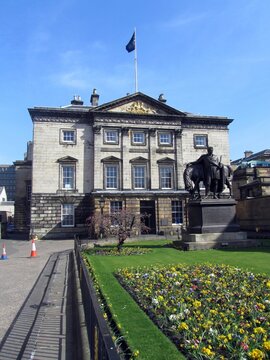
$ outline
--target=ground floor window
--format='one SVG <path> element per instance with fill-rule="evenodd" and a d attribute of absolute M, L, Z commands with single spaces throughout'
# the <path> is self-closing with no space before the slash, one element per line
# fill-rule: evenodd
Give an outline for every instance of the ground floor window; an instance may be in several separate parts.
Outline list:
<path fill-rule="evenodd" d="M 74 204 L 62 204 L 61 209 L 61 226 L 64 227 L 73 227 L 75 222 L 74 219 Z"/>
<path fill-rule="evenodd" d="M 116 214 L 120 212 L 121 212 L 122 208 L 122 201 L 111 201 L 110 204 L 110 213 L 111 215 Z M 114 225 L 118 225 L 117 216 L 115 219 L 112 215 L 111 220 L 111 224 Z"/>
<path fill-rule="evenodd" d="M 173 200 L 172 203 L 172 224 L 182 224 L 183 222 L 183 202 L 179 200 Z"/>

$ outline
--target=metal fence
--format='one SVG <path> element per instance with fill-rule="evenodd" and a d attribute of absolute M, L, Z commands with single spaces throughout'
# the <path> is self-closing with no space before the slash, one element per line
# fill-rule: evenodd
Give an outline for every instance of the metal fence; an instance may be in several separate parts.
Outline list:
<path fill-rule="evenodd" d="M 74 242 L 75 254 L 77 263 L 82 295 L 82 299 L 85 313 L 85 318 L 90 349 L 91 359 L 96 360 L 120 360 L 120 356 L 117 352 L 108 327 L 100 308 L 94 286 L 91 278 L 90 277 L 81 255 L 81 248 L 82 242 L 78 239 L 75 238 Z"/>

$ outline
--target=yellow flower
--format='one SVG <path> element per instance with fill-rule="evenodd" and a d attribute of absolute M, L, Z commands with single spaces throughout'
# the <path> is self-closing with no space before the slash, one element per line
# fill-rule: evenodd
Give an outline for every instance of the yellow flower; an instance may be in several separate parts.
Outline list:
<path fill-rule="evenodd" d="M 202 350 L 202 352 L 206 355 L 210 357 L 214 356 L 216 354 L 209 348 L 211 347 L 203 347 Z"/>
<path fill-rule="evenodd" d="M 264 354 L 261 350 L 257 349 L 254 349 L 248 354 L 251 359 L 256 360 L 261 360 L 265 358 Z"/>
<path fill-rule="evenodd" d="M 196 307 L 194 308 L 201 307 L 201 305 L 202 305 L 200 301 L 196 300 L 193 302 L 193 306 Z"/>
<path fill-rule="evenodd" d="M 188 325 L 184 322 L 183 322 L 178 326 L 178 330 L 188 330 L 189 329 Z"/>
<path fill-rule="evenodd" d="M 267 281 L 266 286 L 268 288 L 270 288 L 270 281 Z"/>
<path fill-rule="evenodd" d="M 257 327 L 255 328 L 254 329 L 254 333 L 257 334 L 263 334 L 267 331 L 261 327 Z"/>
<path fill-rule="evenodd" d="M 133 357 L 138 357 L 139 355 L 139 350 L 135 350 L 133 353 Z"/>
<path fill-rule="evenodd" d="M 265 341 L 263 344 L 263 348 L 268 351 L 270 351 L 270 341 Z"/>

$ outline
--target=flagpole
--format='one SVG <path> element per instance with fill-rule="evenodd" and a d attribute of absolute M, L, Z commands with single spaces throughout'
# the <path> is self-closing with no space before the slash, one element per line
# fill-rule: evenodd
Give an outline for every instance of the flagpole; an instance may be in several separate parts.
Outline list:
<path fill-rule="evenodd" d="M 134 29 L 135 39 L 135 46 L 134 57 L 135 73 L 135 92 L 138 92 L 138 77 L 137 60 L 137 41 L 136 28 Z"/>

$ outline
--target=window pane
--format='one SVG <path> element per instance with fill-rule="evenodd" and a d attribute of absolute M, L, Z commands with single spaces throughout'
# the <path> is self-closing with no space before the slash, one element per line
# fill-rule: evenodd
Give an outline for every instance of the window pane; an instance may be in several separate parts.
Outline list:
<path fill-rule="evenodd" d="M 62 168 L 63 187 L 65 189 L 74 189 L 74 178 L 75 170 L 73 165 L 63 165 Z"/>
<path fill-rule="evenodd" d="M 173 182 L 173 171 L 172 167 L 160 167 L 160 182 L 161 188 L 172 188 Z"/>
<path fill-rule="evenodd" d="M 183 206 L 182 201 L 172 201 L 172 224 L 182 224 L 183 222 Z"/>
<path fill-rule="evenodd" d="M 172 143 L 171 133 L 167 132 L 169 133 L 160 133 L 159 136 L 159 140 L 160 144 L 167 144 L 167 145 Z"/>
<path fill-rule="evenodd" d="M 144 144 L 145 142 L 145 133 L 143 132 L 133 132 L 133 139 L 132 139 L 134 144 Z"/>
<path fill-rule="evenodd" d="M 207 136 L 205 135 L 196 135 L 194 139 L 195 139 L 195 146 L 202 147 L 206 147 L 207 145 Z"/>
<path fill-rule="evenodd" d="M 75 140 L 75 133 L 76 132 L 72 131 L 63 130 L 63 141 L 68 142 L 74 142 Z"/>
<path fill-rule="evenodd" d="M 111 221 L 111 225 L 115 226 L 119 224 L 118 223 L 119 217 L 116 215 L 114 218 L 113 214 L 116 214 L 120 212 L 121 212 L 122 208 L 122 201 L 111 201 L 110 204 Z M 116 218 L 118 217 L 118 219 Z"/>
<path fill-rule="evenodd" d="M 122 201 L 111 201 L 110 204 L 110 211 L 111 213 L 120 212 L 122 209 Z"/>
<path fill-rule="evenodd" d="M 114 130 L 109 130 L 111 131 L 106 131 L 105 134 L 105 141 L 108 142 L 117 143 L 118 141 L 118 132 Z"/>
<path fill-rule="evenodd" d="M 62 217 L 61 222 L 62 226 L 74 226 L 74 205 L 72 204 L 63 204 L 62 207 Z"/>
<path fill-rule="evenodd" d="M 144 189 L 145 187 L 145 166 L 134 166 L 133 169 L 133 178 L 134 188 L 139 189 Z"/>
<path fill-rule="evenodd" d="M 118 166 L 116 165 L 107 165 L 106 168 L 106 188 L 117 189 L 118 187 Z"/>

